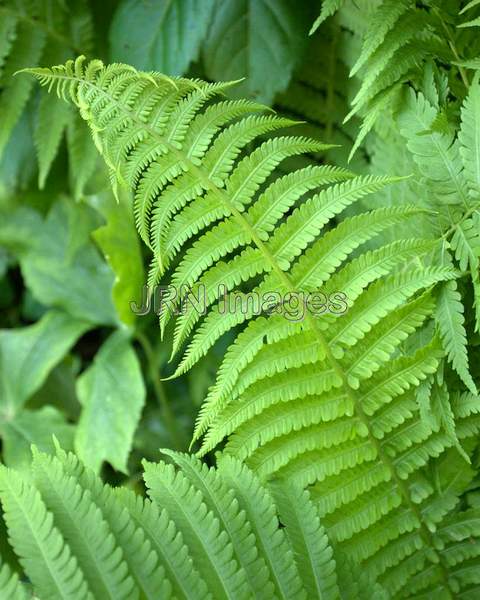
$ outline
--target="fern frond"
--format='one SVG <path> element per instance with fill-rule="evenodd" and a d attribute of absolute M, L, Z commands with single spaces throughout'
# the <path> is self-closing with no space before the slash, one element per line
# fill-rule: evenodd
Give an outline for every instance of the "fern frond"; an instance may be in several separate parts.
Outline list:
<path fill-rule="evenodd" d="M 56 525 L 68 543 L 73 553 L 76 557 L 94 596 L 109 599 L 138 597 L 133 580 L 128 575 L 128 570 L 121 551 L 115 548 L 115 539 L 100 511 L 92 501 L 89 493 L 84 491 L 73 478 L 65 474 L 58 459 L 49 459 L 34 449 L 32 470 L 35 484 L 49 510 L 56 515 Z"/>
<path fill-rule="evenodd" d="M 454 137 L 453 133 L 441 133 L 430 130 L 432 123 L 436 115 L 436 110 L 421 93 L 416 94 L 411 90 L 405 97 L 405 108 L 399 115 L 399 124 L 402 135 L 406 138 L 408 147 L 417 165 L 422 176 L 440 204 L 444 203 L 457 204 L 468 206 L 468 191 L 463 174 L 463 166 L 460 154 L 459 142 Z"/>
<path fill-rule="evenodd" d="M 208 468 L 193 457 L 171 451 L 167 453 L 179 469 L 164 463 L 148 464 L 145 477 L 155 501 L 151 502 L 125 488 L 114 489 L 104 484 L 72 454 L 67 454 L 57 447 L 56 457 L 34 451 L 34 464 L 30 468 L 28 485 L 15 472 L 2 469 L 0 492 L 11 542 L 33 584 L 35 594 L 47 598 L 103 598 L 111 574 L 111 564 L 124 560 L 123 582 L 130 581 L 130 598 L 218 598 L 218 589 L 237 590 L 230 598 L 274 597 L 284 599 L 337 599 L 336 566 L 328 539 L 319 522 L 317 510 L 306 493 L 283 482 L 273 495 L 245 465 L 228 456 L 222 457 L 217 468 Z M 13 589 L 18 593 L 11 598 L 26 598 L 15 577 L 4 566 L 0 572 L 0 583 L 9 594 Z M 104 546 L 112 544 L 108 565 L 91 543 L 95 538 Z M 470 527 L 466 521 L 452 524 L 447 535 L 460 537 Z M 94 554 L 100 558 L 85 576 L 96 591 L 90 593 L 81 575 Z M 56 577 L 57 590 L 44 586 L 50 572 Z M 70 546 L 66 544 L 53 523 L 69 533 Z M 302 563 L 298 552 L 308 548 L 309 566 Z M 85 515 L 88 522 L 99 521 L 99 530 L 86 528 Z M 43 502 L 44 495 L 50 507 L 48 513 Z M 106 523 L 112 532 L 104 537 Z M 355 600 L 348 592 L 343 598 Z M 348 589 L 355 584 L 343 582 Z M 236 559 L 241 568 L 233 568 Z M 176 488 L 179 494 L 167 492 Z M 34 498 L 33 504 L 23 501 Z M 295 506 L 287 505 L 294 498 Z"/>
<path fill-rule="evenodd" d="M 122 552 L 132 578 L 136 582 L 141 596 L 152 600 L 161 594 L 167 597 L 172 593 L 171 577 L 166 578 L 166 571 L 163 567 L 167 561 L 160 561 L 157 549 L 150 541 L 149 534 L 149 527 L 143 524 L 139 525 L 136 518 L 136 504 L 142 504 L 142 499 L 124 490 L 119 490 L 118 497 L 113 489 L 104 485 L 100 478 L 92 471 L 85 468 L 73 454 L 67 454 L 57 447 L 57 458 L 60 460 L 63 472 L 85 490 L 88 490 L 91 499 L 100 511 L 103 518 L 115 538 L 116 543 Z M 166 545 L 168 538 L 162 526 L 165 522 L 156 515 L 153 520 L 155 524 L 153 529 L 164 535 L 163 539 Z M 181 546 L 175 545 L 170 550 L 173 557 L 179 557 Z M 188 572 L 178 567 L 182 582 L 188 582 Z M 126 493 L 121 499 L 130 498 L 133 503 L 122 502 L 119 497 L 123 491 Z M 178 569 L 173 569 L 176 576 Z M 202 590 L 199 584 L 198 591 Z"/>
<path fill-rule="evenodd" d="M 246 466 L 239 461 L 228 456 L 221 456 L 218 467 L 219 472 L 226 483 L 235 493 L 239 505 L 246 515 L 256 539 L 257 551 L 268 567 L 271 580 L 274 586 L 275 592 L 278 597 L 286 600 L 292 596 L 300 596 L 304 594 L 301 580 L 295 563 L 293 559 L 293 552 L 285 535 L 285 528 L 280 528 L 273 499 L 268 489 L 262 486 L 260 482 Z"/>
<path fill-rule="evenodd" d="M 296 322 L 274 312 L 280 303 L 270 299 L 261 315 L 240 294 L 241 310 L 222 315 L 221 292 L 208 289 L 206 313 L 200 318 L 190 309 L 176 322 L 175 349 L 188 344 L 178 373 L 195 364 L 223 333 L 243 325 L 226 355 L 218 379 L 198 417 L 196 437 L 204 436 L 202 452 L 212 449 L 226 437 L 225 455 L 244 459 L 263 480 L 283 475 L 302 487 L 321 481 L 314 493 L 333 536 L 356 559 L 367 562 L 379 555 L 375 573 L 393 577 L 397 590 L 404 585 L 403 575 L 393 575 L 397 563 L 414 555 L 411 576 L 422 571 L 417 545 L 440 565 L 433 573 L 450 575 L 433 538 L 433 528 L 455 507 L 456 494 L 437 497 L 423 478 L 428 465 L 478 430 L 477 418 L 449 399 L 454 421 L 444 420 L 442 428 L 423 422 L 415 396 L 417 386 L 436 371 L 444 357 L 438 338 L 432 335 L 433 287 L 458 277 L 452 267 L 426 266 L 419 257 L 432 251 L 432 241 L 400 240 L 366 249 L 362 247 L 381 232 L 419 213 L 414 207 L 390 207 L 342 218 L 343 210 L 394 180 L 314 167 L 285 176 L 277 171 L 281 161 L 302 152 L 320 150 L 323 145 L 303 137 L 270 137 L 252 150 L 247 145 L 261 135 L 288 124 L 274 116 L 240 115 L 208 94 L 219 90 L 201 82 L 173 81 L 155 74 L 140 74 L 125 65 L 84 64 L 80 58 L 63 66 L 33 71 L 43 84 L 55 86 L 61 96 L 70 97 L 86 119 L 117 184 L 128 185 L 134 193 L 140 234 L 154 250 L 153 283 L 174 263 L 172 279 L 176 286 L 217 285 L 225 277 L 228 291 L 267 293 L 275 290 L 282 298 L 300 291 L 327 294 L 328 315 L 307 314 Z M 244 519 L 235 501 L 226 506 L 214 498 L 222 486 L 215 473 L 182 456 L 171 455 L 182 471 L 170 465 L 146 465 L 146 479 L 153 501 L 165 509 L 181 533 L 199 572 L 217 597 L 245 595 L 256 576 L 263 581 L 272 559 L 263 552 L 258 573 L 251 572 L 253 545 L 238 549 L 230 536 Z M 465 189 L 457 140 L 435 133 L 435 151 L 441 158 L 433 171 L 425 174 L 448 201 Z M 392 73 L 392 81 L 414 56 L 415 44 L 408 42 L 391 53 L 404 53 Z M 192 146 L 207 119 L 206 110 L 217 125 L 193 151 Z M 318 592 L 317 575 L 309 569 L 308 589 Z M 427 100 L 417 106 L 420 116 L 428 112 Z M 270 579 L 277 590 L 282 588 L 277 574 Z M 202 92 L 211 98 L 206 109 L 201 103 Z M 164 329 L 171 316 L 165 312 L 160 321 Z M 445 175 L 445 165 L 456 182 L 454 187 Z M 235 525 L 221 517 L 227 511 Z M 182 293 L 172 306 L 182 306 Z M 161 216 L 164 198 L 167 214 Z"/>
<path fill-rule="evenodd" d="M 317 509 L 311 502 L 308 492 L 280 481 L 271 483 L 271 489 L 277 505 L 281 521 L 284 526 L 295 556 L 299 570 L 306 587 L 308 598 L 335 598 L 339 596 L 335 571 L 335 564 L 326 534 L 320 523 Z"/>
<path fill-rule="evenodd" d="M 379 47 L 384 42 L 385 38 L 398 22 L 399 18 L 407 11 L 409 4 L 408 0 L 394 1 L 396 0 L 385 0 L 379 7 L 372 16 L 372 20 L 369 30 L 366 32 L 361 53 L 351 70 L 351 76 L 356 74 L 372 56 Z"/>
<path fill-rule="evenodd" d="M 0 560 L 0 596 L 6 600 L 27 600 L 28 596 L 26 591 L 22 584 L 19 582 L 19 578 L 17 573 L 12 572 L 9 565 Z"/>
<path fill-rule="evenodd" d="M 345 0 L 323 0 L 320 14 L 315 21 L 312 26 L 309 33 L 311 36 L 329 16 L 333 15 L 341 7 Z"/>
<path fill-rule="evenodd" d="M 21 475 L 2 466 L 0 470 L 0 495 L 4 512 L 4 516 L 9 532 L 9 539 L 26 573 L 40 595 L 48 598 L 69 599 L 73 600 L 84 599 L 93 600 L 92 594 L 76 559 L 59 530 L 55 527 L 52 513 L 48 511 L 38 491 L 25 481 Z"/>
<path fill-rule="evenodd" d="M 245 514 L 238 511 L 238 506 L 233 491 L 228 488 L 214 469 L 210 469 L 196 458 L 189 455 L 163 450 L 185 474 L 193 487 L 201 493 L 206 504 L 218 520 L 221 527 L 228 535 L 233 547 L 234 556 L 240 567 L 244 570 L 250 587 L 259 590 L 260 597 L 269 598 L 273 596 L 273 586 L 269 579 L 267 567 L 262 556 L 259 556 L 255 543 L 255 537 L 252 532 Z"/>
<path fill-rule="evenodd" d="M 200 574 L 207 580 L 216 598 L 247 597 L 248 585 L 244 569 L 239 566 L 235 558 L 232 543 L 225 531 L 221 528 L 217 517 L 204 502 L 202 493 L 191 485 L 187 477 L 181 472 L 176 472 L 172 465 L 160 464 L 156 465 L 145 463 L 145 479 L 151 499 L 160 506 L 164 506 L 169 514 L 174 520 L 186 543 L 191 550 L 193 558 L 199 567 Z"/>
<path fill-rule="evenodd" d="M 460 151 L 463 161 L 466 176 L 470 189 L 470 193 L 476 197 L 480 196 L 480 84 L 477 79 L 472 84 L 462 107 L 461 115 L 462 119 L 459 135 L 460 147 Z"/>
<path fill-rule="evenodd" d="M 124 488 L 113 489 L 104 485 L 98 476 L 82 465 L 75 455 L 57 449 L 57 455 L 61 462 L 65 473 L 76 480 L 83 490 L 88 491 L 114 535 L 128 565 L 131 575 L 136 582 L 142 595 L 153 600 L 162 594 L 168 597 L 189 598 L 189 589 L 195 589 L 199 598 L 206 598 L 208 594 L 206 583 L 202 580 L 194 567 L 187 548 L 167 513 L 158 509 L 155 504 Z"/>
<path fill-rule="evenodd" d="M 438 317 L 437 321 L 447 355 L 454 368 L 467 387 L 472 393 L 477 394 L 476 386 L 470 374 L 467 350 L 467 342 L 464 321 L 463 307 L 460 294 L 457 289 L 456 282 L 452 281 L 444 285 L 440 292 L 437 309 L 438 313 Z"/>

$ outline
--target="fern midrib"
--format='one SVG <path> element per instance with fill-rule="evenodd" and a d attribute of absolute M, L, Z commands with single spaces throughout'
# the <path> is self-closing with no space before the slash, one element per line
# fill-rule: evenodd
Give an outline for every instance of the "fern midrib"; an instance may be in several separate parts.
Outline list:
<path fill-rule="evenodd" d="M 469 217 L 473 215 L 476 211 L 480 209 L 480 203 L 475 203 L 469 210 L 464 213 L 460 219 L 449 228 L 446 232 L 441 235 L 440 239 L 446 239 L 460 227 L 464 221 L 468 220 Z"/>
<path fill-rule="evenodd" d="M 340 364 L 334 356 L 327 341 L 313 316 L 307 312 L 306 318 L 324 350 L 326 358 L 335 372 L 341 380 L 346 393 L 352 401 L 358 417 L 366 427 L 370 441 L 374 447 L 380 460 L 388 467 L 395 483 L 402 494 L 407 505 L 418 521 L 420 534 L 426 546 L 431 549 L 437 560 L 436 564 L 440 569 L 445 586 L 453 600 L 455 596 L 448 580 L 448 571 L 439 552 L 435 549 L 431 533 L 425 525 L 418 507 L 412 502 L 406 483 L 398 476 L 393 462 L 383 449 L 379 441 L 374 435 L 369 420 L 360 403 L 358 393 L 350 387 L 347 376 Z M 281 268 L 265 243 L 260 239 L 251 223 L 231 203 L 225 191 L 210 180 L 207 173 L 191 161 L 186 154 L 174 147 L 146 123 L 142 121 L 133 113 L 102 89 L 91 82 L 71 76 L 55 75 L 56 79 L 64 79 L 91 86 L 99 93 L 103 94 L 139 127 L 147 130 L 150 135 L 187 165 L 190 172 L 195 174 L 227 207 L 250 236 L 252 241 L 262 253 L 288 291 L 295 294 L 297 290 L 290 278 Z"/>
<path fill-rule="evenodd" d="M 76 546 L 77 552 L 80 545 L 83 556 L 83 560 L 88 561 L 89 574 L 84 577 L 90 587 L 89 577 L 102 589 L 102 598 L 115 600 L 114 591 L 112 588 L 112 582 L 107 580 L 107 576 L 111 574 L 105 572 L 102 568 L 105 564 L 99 566 L 98 556 L 95 556 L 95 551 L 92 547 L 93 543 L 85 533 L 85 530 L 80 521 L 76 519 L 77 512 L 80 502 L 75 506 L 67 501 L 58 491 L 51 479 L 50 473 L 42 466 L 43 472 L 50 486 L 50 493 L 54 495 L 58 506 L 61 507 L 62 513 L 69 521 L 77 537 L 72 537 L 71 547 L 73 542 L 79 546 Z M 63 527 L 58 524 L 57 526 L 61 534 L 67 539 L 70 532 L 62 531 Z M 82 566 L 80 563 L 79 567 L 82 571 Z"/>
<path fill-rule="evenodd" d="M 178 576 L 178 570 L 172 561 L 169 552 L 165 550 L 165 546 L 158 541 L 157 532 L 150 527 L 150 522 L 147 517 L 143 518 L 138 518 L 136 511 L 129 511 L 129 515 L 139 529 L 144 530 L 146 539 L 150 542 L 152 547 L 157 553 L 166 572 L 167 579 L 174 589 L 176 595 L 181 594 L 179 599 L 194 600 L 193 596 L 189 592 L 186 586 L 186 580 L 182 576 Z M 140 512 L 145 516 L 146 508 L 142 506 Z"/>
<path fill-rule="evenodd" d="M 38 535 L 38 530 L 31 521 L 31 513 L 24 510 L 22 503 L 18 501 L 14 490 L 9 485 L 10 492 L 18 508 L 23 515 L 25 520 L 29 525 L 30 532 L 32 537 L 35 541 L 38 549 L 47 567 L 52 580 L 57 588 L 60 598 L 63 598 L 63 589 L 62 582 L 58 580 L 57 575 L 58 571 L 54 568 L 52 568 L 51 561 L 46 553 L 45 555 L 43 543 L 46 540 L 41 540 Z M 4 481 L 7 481 L 6 477 Z M 22 485 L 26 485 L 24 482 Z"/>

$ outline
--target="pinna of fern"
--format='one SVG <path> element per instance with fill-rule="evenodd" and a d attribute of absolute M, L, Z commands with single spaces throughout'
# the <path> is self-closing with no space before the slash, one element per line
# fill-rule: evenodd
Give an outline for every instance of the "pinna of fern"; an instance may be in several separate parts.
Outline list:
<path fill-rule="evenodd" d="M 0 467 L 0 496 L 11 543 L 23 570 L 20 580 L 5 563 L 0 571 L 0 591 L 4 599 L 22 600 L 32 597 L 30 590 L 43 600 L 108 600 L 161 599 L 240 598 L 327 599 L 388 598 L 387 594 L 374 582 L 363 577 L 337 579 L 336 566 L 329 543 L 308 493 L 283 481 L 277 481 L 270 492 L 241 462 L 226 457 L 216 469 L 207 467 L 191 456 L 167 451 L 171 463 L 146 463 L 144 477 L 150 498 L 144 498 L 125 488 L 113 488 L 104 484 L 73 455 L 58 449 L 56 456 L 44 454 L 34 448 L 32 466 L 27 474 Z M 31 583 L 23 584 L 25 575 Z"/>
<path fill-rule="evenodd" d="M 352 108 L 346 117 L 347 122 L 354 114 L 362 117 L 363 121 L 356 142 L 351 151 L 351 157 L 375 125 L 382 113 L 391 111 L 406 83 L 418 86 L 421 82 L 425 65 L 429 60 L 446 67 L 449 84 L 458 99 L 465 98 L 469 78 L 467 69 L 478 68 L 478 56 L 480 52 L 479 38 L 475 26 L 479 9 L 478 4 L 470 2 L 434 0 L 423 4 L 410 0 L 383 0 L 371 3 L 365 7 L 349 2 L 324 2 L 322 11 L 323 19 L 338 11 L 337 19 L 341 25 L 354 33 L 355 48 L 348 49 L 349 43 L 346 39 L 347 54 L 352 58 L 350 76 L 356 78 L 358 90 L 352 101 Z M 465 25 L 466 13 L 472 18 L 470 27 Z M 357 50 L 357 40 L 361 40 L 361 49 Z"/>
<path fill-rule="evenodd" d="M 410 352 L 406 341 L 431 321 L 436 283 L 454 281 L 457 272 L 449 266 L 422 266 L 418 258 L 431 252 L 432 240 L 399 239 L 363 252 L 361 246 L 387 228 L 418 214 L 418 208 L 407 206 L 381 208 L 346 218 L 335 226 L 332 222 L 348 205 L 391 182 L 391 178 L 354 175 L 344 170 L 317 165 L 276 177 L 275 169 L 283 158 L 323 147 L 318 142 L 298 137 L 271 137 L 251 151 L 248 145 L 258 137 L 292 124 L 273 115 L 256 115 L 263 108 L 244 101 L 213 100 L 225 85 L 169 78 L 153 73 L 139 73 L 124 64 L 105 67 L 99 60 L 85 66 L 82 57 L 63 66 L 30 71 L 44 84 L 55 86 L 59 94 L 72 99 L 88 123 L 116 184 L 126 184 L 132 189 L 138 230 L 154 254 L 150 280 L 152 286 L 174 263 L 172 280 L 176 288 L 206 286 L 208 311 L 204 318 L 188 306 L 176 321 L 174 351 L 190 340 L 177 372 L 183 372 L 201 358 L 224 332 L 243 326 L 227 353 L 197 422 L 196 437 L 204 436 L 202 453 L 229 437 L 225 453 L 243 458 L 263 479 L 286 474 L 303 486 L 325 480 L 333 498 L 326 513 L 342 516 L 347 508 L 352 514 L 336 528 L 339 541 L 350 540 L 349 551 L 387 580 L 402 594 L 408 577 L 418 575 L 420 589 L 433 589 L 444 578 L 450 595 L 459 587 L 431 532 L 456 504 L 451 496 L 438 498 L 432 485 L 422 482 L 422 469 L 449 448 L 476 434 L 478 427 L 475 404 L 461 396 L 452 408 L 457 430 L 423 422 L 414 391 L 422 381 L 435 372 L 444 353 L 436 334 Z M 257 317 L 251 307 L 226 315 L 220 310 L 219 283 L 229 292 L 241 286 L 263 294 L 275 289 L 282 297 L 297 292 L 342 292 L 348 300 L 348 313 L 291 321 L 273 311 Z M 163 330 L 171 316 L 166 312 L 160 317 Z M 392 520 L 391 534 L 385 533 L 383 523 Z M 364 539 L 372 531 L 378 532 L 370 541 Z"/>
<path fill-rule="evenodd" d="M 406 88 L 399 94 L 400 102 L 383 116 L 377 127 L 371 148 L 373 172 L 411 173 L 415 176 L 401 183 L 401 193 L 396 194 L 387 189 L 378 194 L 367 206 L 408 204 L 414 196 L 418 205 L 433 210 L 416 221 L 416 232 L 419 237 L 440 240 L 432 264 L 453 266 L 460 272 L 456 282 L 448 282 L 439 289 L 435 316 L 448 362 L 464 387 L 476 395 L 476 376 L 472 376 L 467 348 L 479 326 L 479 294 L 478 265 L 480 246 L 478 215 L 480 192 L 480 139 L 478 135 L 480 128 L 480 87 L 477 74 L 468 86 L 466 95 L 461 105 L 457 100 L 453 100 L 447 74 L 431 61 L 425 65 L 418 89 Z"/>
<path fill-rule="evenodd" d="M 338 165 L 347 165 L 349 151 L 355 141 L 360 121 L 354 118 L 347 123 L 341 123 L 348 111 L 348 98 L 351 84 L 348 79 L 348 71 L 341 54 L 343 32 L 336 21 L 332 20 L 322 25 L 322 31 L 315 34 L 309 42 L 308 52 L 309 60 L 297 68 L 287 89 L 276 97 L 274 107 L 283 115 L 304 121 L 298 128 L 308 136 L 320 139 L 334 146 L 326 150 L 325 156 L 299 157 L 294 162 L 305 163 L 316 161 L 320 163 L 329 162 Z M 356 172 L 365 172 L 367 168 L 365 152 L 357 152 L 349 167 Z M 389 173 L 389 171 L 378 171 L 378 173 Z"/>
<path fill-rule="evenodd" d="M 478 266 L 480 246 L 478 215 L 480 192 L 480 139 L 478 135 L 480 128 L 480 86 L 477 75 L 471 83 L 461 108 L 459 126 L 451 122 L 455 107 L 448 101 L 449 89 L 446 77 L 430 63 L 424 69 L 422 91 L 405 90 L 397 115 L 398 131 L 391 127 L 387 138 L 377 135 L 378 152 L 373 155 L 376 168 L 385 164 L 380 155 L 389 147 L 393 156 L 397 156 L 399 147 L 408 160 L 406 168 L 414 173 L 415 188 L 410 187 L 405 195 L 405 202 L 409 194 L 415 194 L 419 205 L 433 209 L 432 214 L 418 222 L 418 236 L 438 239 L 440 243 L 433 259 L 436 265 L 454 265 L 460 275 L 457 281 L 448 283 L 439 291 L 436 318 L 448 360 L 462 382 L 472 393 L 476 393 L 476 385 L 471 375 L 467 350 L 467 330 L 470 337 L 479 326 L 479 293 Z M 467 328 L 465 319 L 471 312 L 475 317 L 473 326 Z M 399 199 L 389 199 L 384 195 L 377 200 L 387 205 Z M 392 133 L 398 141 L 397 146 L 391 143 Z"/>

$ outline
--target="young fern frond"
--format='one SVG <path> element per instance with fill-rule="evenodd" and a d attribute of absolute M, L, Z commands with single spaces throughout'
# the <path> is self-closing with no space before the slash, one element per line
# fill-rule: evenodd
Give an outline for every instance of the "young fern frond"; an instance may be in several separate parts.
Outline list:
<path fill-rule="evenodd" d="M 127 598 L 181 598 L 193 600 L 200 598 L 260 598 L 337 600 L 340 596 L 335 573 L 336 567 L 328 540 L 319 523 L 316 508 L 306 492 L 291 488 L 287 482 L 279 483 L 283 498 L 299 498 L 293 510 L 280 499 L 278 506 L 268 490 L 251 471 L 235 459 L 225 458 L 218 469 L 208 468 L 192 457 L 169 451 L 168 455 L 178 467 L 163 462 L 146 465 L 145 480 L 153 501 L 143 498 L 124 488 L 115 490 L 105 484 L 73 456 L 58 449 L 56 457 L 34 451 L 34 464 L 29 475 L 16 473 L 2 467 L 0 493 L 11 543 L 33 585 L 34 592 L 42 598 L 103 599 L 109 597 L 108 587 L 114 572 L 129 589 Z M 16 577 L 4 566 L 0 572 L 0 588 L 12 592 L 18 590 L 15 600 L 25 597 Z M 354 600 L 356 595 L 342 591 L 355 585 L 347 580 L 339 582 L 343 598 Z M 312 561 L 308 567 L 297 553 L 302 548 L 308 548 Z M 101 522 L 99 530 L 85 525 L 85 516 Z M 110 545 L 108 565 L 102 557 L 105 546 Z"/>
<path fill-rule="evenodd" d="M 428 224 L 432 236 L 443 237 L 440 259 L 442 264 L 457 264 L 472 286 L 476 298 L 480 287 L 478 277 L 478 267 L 480 254 L 479 219 L 478 211 L 480 190 L 478 165 L 480 154 L 479 142 L 476 138 L 480 119 L 479 92 L 480 86 L 478 82 L 473 82 L 462 108 L 462 122 L 457 136 L 452 129 L 436 131 L 433 125 L 437 114 L 438 94 L 433 88 L 429 91 L 430 100 L 421 93 L 410 92 L 399 115 L 400 132 L 406 141 L 421 178 L 421 184 L 425 197 L 423 203 L 435 208 L 438 215 Z M 440 295 L 440 301 L 437 313 L 437 320 L 449 361 L 469 390 L 475 393 L 476 388 L 469 371 L 466 334 L 463 315 L 465 311 L 461 301 L 461 294 L 450 283 Z M 480 322 L 477 301 L 476 306 L 476 330 Z M 453 251 L 453 257 L 449 254 L 448 247 Z"/>
<path fill-rule="evenodd" d="M 234 291 L 242 281 L 262 295 L 275 290 L 284 295 L 319 291 L 357 248 L 383 230 L 417 213 L 413 207 L 381 209 L 346 220 L 323 237 L 320 232 L 349 205 L 393 181 L 386 177 L 356 177 L 345 171 L 321 165 L 274 178 L 278 164 L 287 157 L 323 147 L 310 139 L 284 136 L 269 139 L 250 152 L 245 146 L 259 135 L 292 124 L 276 117 L 238 116 L 236 103 L 223 100 L 204 108 L 204 103 L 223 86 L 188 80 L 173 80 L 154 74 L 138 73 L 126 65 L 105 66 L 94 60 L 85 67 L 82 57 L 57 68 L 32 70 L 43 85 L 55 86 L 59 95 L 72 98 L 91 127 L 95 140 L 116 180 L 133 187 L 138 229 L 155 253 L 151 282 L 155 283 L 178 252 L 182 255 L 171 279 L 180 293 L 172 305 L 179 306 L 184 288 L 209 284 L 207 314 L 203 320 L 191 309 L 177 321 L 174 346 L 176 350 L 191 339 L 177 373 L 193 365 L 223 333 L 241 323 L 254 328 L 256 319 L 250 306 L 240 313 L 222 315 L 220 291 L 211 286 L 222 282 L 226 292 Z M 358 315 L 350 326 L 356 331 L 330 345 L 322 330 L 332 319 L 321 320 L 308 315 L 303 323 L 284 323 L 284 340 L 299 333 L 316 338 L 326 367 L 336 373 L 331 382 L 339 385 L 341 367 L 334 355 L 342 356 L 342 342 L 352 347 L 376 322 L 417 291 L 454 274 L 446 268 L 392 281 L 389 296 Z M 345 292 L 350 305 L 368 285 L 391 270 L 373 272 L 368 265 L 371 274 L 349 273 L 357 279 L 364 277 L 359 290 L 332 287 L 330 292 Z M 224 397 L 216 397 L 204 406 L 197 429 L 197 436 L 204 433 L 221 407 Z M 270 315 L 264 335 L 270 344 L 269 326 L 276 328 L 275 315 Z M 164 311 L 160 318 L 163 330 L 168 322 L 172 311 Z M 336 308 L 339 313 L 346 300 L 340 293 Z M 153 216 L 163 213 L 163 199 L 167 198 L 167 217 Z M 320 191 L 308 197 L 304 194 L 321 186 Z M 350 264 L 365 268 L 358 259 Z M 366 299 L 375 296 L 374 287 Z M 238 380 L 240 369 L 232 375 Z"/>

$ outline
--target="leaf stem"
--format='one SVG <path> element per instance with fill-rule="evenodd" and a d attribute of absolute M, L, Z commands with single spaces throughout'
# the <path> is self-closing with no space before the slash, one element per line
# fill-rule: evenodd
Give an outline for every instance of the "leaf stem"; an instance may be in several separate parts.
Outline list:
<path fill-rule="evenodd" d="M 178 428 L 176 419 L 171 409 L 170 404 L 165 389 L 161 380 L 160 372 L 154 350 L 147 336 L 142 331 L 137 330 L 134 335 L 141 347 L 146 357 L 149 377 L 153 387 L 154 391 L 156 397 L 169 432 L 172 438 L 175 449 L 184 449 L 185 445 L 184 437 Z"/>
<path fill-rule="evenodd" d="M 439 10 L 435 8 L 434 11 L 442 26 L 448 39 L 448 44 L 452 52 L 454 57 L 457 62 L 461 62 L 461 59 L 456 48 L 455 41 L 452 35 L 450 30 L 447 26 L 441 15 Z M 459 65 L 455 65 L 457 66 L 462 80 L 468 91 L 470 85 L 465 69 Z"/>

